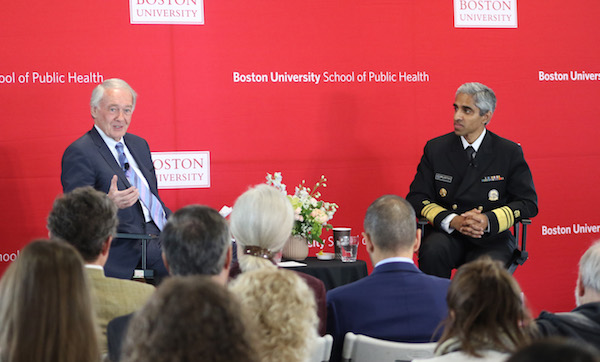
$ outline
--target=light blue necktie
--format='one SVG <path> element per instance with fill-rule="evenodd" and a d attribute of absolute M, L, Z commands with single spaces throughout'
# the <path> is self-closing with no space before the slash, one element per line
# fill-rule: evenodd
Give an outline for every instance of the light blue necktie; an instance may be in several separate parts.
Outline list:
<path fill-rule="evenodd" d="M 156 196 L 152 193 L 148 187 L 140 178 L 130 165 L 124 152 L 124 145 L 120 142 L 115 145 L 118 153 L 118 159 L 120 164 L 131 184 L 138 189 L 140 201 L 144 204 L 149 211 L 152 219 L 157 226 L 159 230 L 162 230 L 166 222 L 165 214 L 162 205 Z"/>

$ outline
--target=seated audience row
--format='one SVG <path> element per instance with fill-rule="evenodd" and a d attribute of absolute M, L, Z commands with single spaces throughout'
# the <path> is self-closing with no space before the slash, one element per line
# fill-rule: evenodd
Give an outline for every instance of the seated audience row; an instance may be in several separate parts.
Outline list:
<path fill-rule="evenodd" d="M 370 205 L 365 215 L 363 235 L 374 269 L 370 276 L 328 292 L 325 305 L 325 290 L 322 282 L 305 274 L 277 268 L 283 246 L 290 235 L 294 220 L 293 210 L 287 197 L 271 186 L 259 185 L 248 190 L 236 200 L 231 218 L 231 231 L 226 220 L 215 209 L 198 205 L 185 206 L 170 217 L 161 235 L 164 265 L 172 276 L 156 289 L 148 284 L 104 277 L 103 268 L 116 228 L 116 207 L 106 195 L 89 187 L 78 189 L 57 198 L 48 218 L 48 228 L 54 240 L 34 241 L 25 247 L 0 280 L 0 361 L 99 361 L 103 357 L 112 361 L 173 361 L 190 360 L 229 361 L 308 361 L 318 334 L 327 331 L 335 338 L 331 361 L 340 361 L 344 334 L 349 331 L 391 341 L 428 342 L 440 339 L 432 361 L 501 361 L 522 362 L 531 356 L 552 350 L 538 346 L 554 342 L 557 357 L 578 343 L 598 344 L 600 292 L 600 243 L 594 244 L 581 258 L 576 293 L 578 307 L 570 313 L 553 314 L 545 312 L 533 323 L 523 302 L 523 296 L 517 282 L 499 263 L 485 257 L 459 267 L 452 281 L 423 274 L 413 263 L 412 256 L 420 248 L 421 234 L 416 228 L 414 209 L 403 199 L 394 195 L 381 196 Z M 530 345 L 532 339 L 559 334 L 572 341 L 542 340 Z M 231 234 L 237 241 L 239 263 L 232 264 Z M 578 360 L 587 361 L 595 352 L 593 347 L 584 347 Z"/>
<path fill-rule="evenodd" d="M 237 238 L 244 272 L 236 277 L 240 280 L 233 289 L 243 296 L 242 301 L 243 310 L 248 312 L 248 323 L 252 325 L 256 335 L 263 336 L 253 343 L 258 346 L 257 351 L 262 360 L 278 360 L 280 355 L 287 353 L 289 361 L 303 361 L 317 333 L 316 303 L 313 291 L 306 286 L 305 280 L 311 280 L 309 275 L 277 269 L 274 263 L 284 243 L 290 235 L 293 224 L 293 212 L 289 200 L 274 188 L 266 185 L 259 185 L 243 194 L 236 202 L 231 219 L 232 234 Z M 231 259 L 229 232 L 226 221 L 213 209 L 197 205 L 182 208 L 171 216 L 161 234 L 164 264 L 172 275 L 213 275 L 221 285 L 226 285 Z M 109 347 L 111 359 L 116 362 L 119 358 L 119 349 L 131 315 L 114 319 L 108 326 Z M 312 288 L 320 286 L 323 304 L 325 292 L 322 282 L 316 278 Z M 299 278 L 303 275 L 309 278 Z"/>

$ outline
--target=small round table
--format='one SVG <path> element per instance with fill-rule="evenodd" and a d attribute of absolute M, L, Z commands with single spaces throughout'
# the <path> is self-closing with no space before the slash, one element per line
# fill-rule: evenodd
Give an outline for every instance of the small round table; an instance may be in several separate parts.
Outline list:
<path fill-rule="evenodd" d="M 368 274 L 367 266 L 366 262 L 362 260 L 358 260 L 355 262 L 343 262 L 339 259 L 327 260 L 320 260 L 315 257 L 309 257 L 299 263 L 307 264 L 307 266 L 289 267 L 284 268 L 305 273 L 320 279 L 324 283 L 326 290 L 329 290 L 339 286 L 353 282 L 367 276 Z"/>

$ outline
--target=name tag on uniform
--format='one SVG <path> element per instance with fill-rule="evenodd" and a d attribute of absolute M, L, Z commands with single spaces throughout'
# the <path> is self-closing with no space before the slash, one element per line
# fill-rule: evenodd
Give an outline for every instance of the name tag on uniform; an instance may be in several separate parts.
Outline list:
<path fill-rule="evenodd" d="M 436 173 L 435 176 L 435 180 L 447 183 L 451 183 L 453 178 L 452 176 L 442 174 L 438 173 Z"/>

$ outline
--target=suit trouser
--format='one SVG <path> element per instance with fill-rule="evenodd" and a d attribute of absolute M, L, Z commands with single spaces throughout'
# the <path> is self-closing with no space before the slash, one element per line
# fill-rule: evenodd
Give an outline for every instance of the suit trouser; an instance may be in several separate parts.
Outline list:
<path fill-rule="evenodd" d="M 419 268 L 424 272 L 428 274 L 447 278 L 451 277 L 452 270 L 467 262 L 474 260 L 483 255 L 489 255 L 492 259 L 501 261 L 505 265 L 512 258 L 514 250 L 517 248 L 514 236 L 508 230 L 492 238 L 483 238 L 476 240 L 465 236 L 456 231 L 451 234 L 449 234 L 444 231 L 437 231 L 430 227 L 425 232 L 425 236 L 422 242 L 419 252 Z"/>

